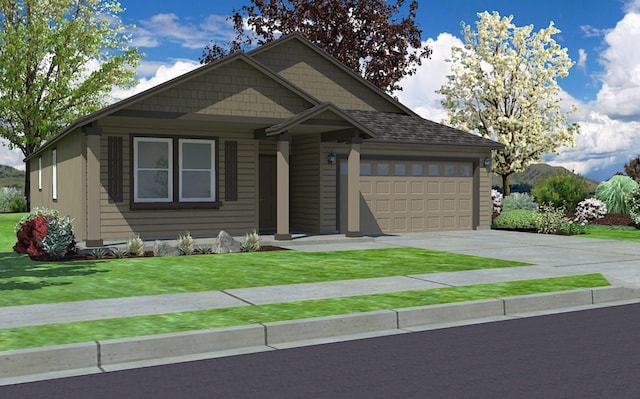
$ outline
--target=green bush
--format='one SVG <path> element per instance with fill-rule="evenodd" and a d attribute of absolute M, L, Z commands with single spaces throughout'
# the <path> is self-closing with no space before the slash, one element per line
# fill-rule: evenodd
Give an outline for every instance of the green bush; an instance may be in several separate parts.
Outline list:
<path fill-rule="evenodd" d="M 640 224 L 640 185 L 626 194 L 625 201 L 628 208 L 628 211 L 632 219 L 633 223 Z"/>
<path fill-rule="evenodd" d="M 566 211 L 564 207 L 555 207 L 546 203 L 545 205 L 541 206 L 539 212 L 535 214 L 533 219 L 535 227 L 538 233 L 547 234 L 555 234 L 567 230 L 570 224 L 570 220 L 565 215 Z"/>
<path fill-rule="evenodd" d="M 597 186 L 595 196 L 597 199 L 603 201 L 607 207 L 608 213 L 629 213 L 629 209 L 626 200 L 626 195 L 638 187 L 638 183 L 628 176 L 616 175 L 606 181 L 602 182 Z"/>
<path fill-rule="evenodd" d="M 526 193 L 519 193 L 515 192 L 517 193 L 512 193 L 508 196 L 502 199 L 502 211 L 505 212 L 513 210 L 522 209 L 534 211 L 538 211 L 538 205 L 535 201 L 534 197 Z"/>
<path fill-rule="evenodd" d="M 575 212 L 578 203 L 589 195 L 589 190 L 583 179 L 576 175 L 571 174 L 550 176 L 534 187 L 531 192 L 538 204 L 549 204 L 556 208 L 564 207 L 570 212 Z"/>
<path fill-rule="evenodd" d="M 518 209 L 514 210 L 508 211 L 502 213 L 493 220 L 493 227 L 497 229 L 531 229 L 535 228 L 534 221 L 535 211 L 523 209 Z"/>
<path fill-rule="evenodd" d="M 0 187 L 0 212 L 10 212 L 14 213 L 19 212 L 24 212 L 26 209 L 26 202 L 20 190 L 16 188 L 12 187 Z"/>

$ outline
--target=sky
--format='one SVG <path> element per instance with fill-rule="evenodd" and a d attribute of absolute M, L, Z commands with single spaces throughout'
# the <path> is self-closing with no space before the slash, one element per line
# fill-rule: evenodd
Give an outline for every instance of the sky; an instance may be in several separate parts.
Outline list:
<path fill-rule="evenodd" d="M 422 32 L 422 42 L 433 49 L 433 55 L 419 67 L 416 74 L 400 81 L 401 91 L 396 93 L 400 101 L 425 118 L 440 122 L 446 113 L 440 104 L 441 96 L 435 93 L 445 82 L 450 69 L 447 61 L 452 46 L 462 46 L 461 22 L 474 26 L 478 12 L 497 11 L 501 16 L 513 15 L 513 23 L 518 26 L 533 25 L 536 31 L 552 23 L 562 31 L 555 39 L 567 52 L 575 63 L 568 77 L 559 80 L 564 103 L 576 105 L 579 110 L 569 118 L 582 126 L 573 148 L 561 148 L 559 155 L 547 155 L 544 160 L 551 164 L 563 166 L 579 174 L 599 180 L 605 180 L 624 169 L 623 164 L 640 154 L 640 0 L 458 0 L 434 1 L 418 0 L 417 23 Z M 248 3 L 250 0 L 155 0 L 151 2 L 136 0 L 119 0 L 125 11 L 119 16 L 126 25 L 136 25 L 130 31 L 133 46 L 138 47 L 144 56 L 137 70 L 139 81 L 135 87 L 127 90 L 115 89 L 112 94 L 114 98 L 123 99 L 198 67 L 203 48 L 212 41 L 225 42 L 234 35 L 226 15 Z M 24 169 L 22 153 L 0 147 L 0 163 Z"/>

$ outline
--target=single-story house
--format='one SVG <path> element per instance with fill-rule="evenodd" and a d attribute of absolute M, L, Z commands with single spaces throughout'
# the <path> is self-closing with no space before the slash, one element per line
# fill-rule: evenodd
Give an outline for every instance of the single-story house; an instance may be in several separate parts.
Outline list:
<path fill-rule="evenodd" d="M 276 239 L 290 239 L 291 232 L 342 233 L 348 236 L 391 233 L 488 228 L 491 222 L 491 152 L 501 144 L 423 118 L 296 33 L 244 53 L 239 52 L 209 64 L 75 121 L 28 157 L 32 182 L 30 194 L 32 207 L 54 208 L 74 219 L 75 235 L 89 246 L 100 246 L 105 239 L 124 239 L 138 232 L 143 239 L 172 238 L 189 231 L 193 236 L 212 236 L 222 229 L 234 235 L 253 230 L 275 233 Z"/>

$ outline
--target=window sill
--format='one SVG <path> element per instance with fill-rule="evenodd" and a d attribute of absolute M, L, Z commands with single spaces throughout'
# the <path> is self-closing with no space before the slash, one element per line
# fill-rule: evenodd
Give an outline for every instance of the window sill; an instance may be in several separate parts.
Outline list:
<path fill-rule="evenodd" d="M 214 202 L 183 202 L 161 203 L 137 203 L 133 202 L 129 205 L 131 210 L 182 210 L 205 209 L 218 209 L 222 206 L 222 202 L 218 201 Z"/>

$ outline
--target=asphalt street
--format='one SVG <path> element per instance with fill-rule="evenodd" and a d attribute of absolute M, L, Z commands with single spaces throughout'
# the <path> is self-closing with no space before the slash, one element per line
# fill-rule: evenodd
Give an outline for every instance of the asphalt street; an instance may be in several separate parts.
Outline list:
<path fill-rule="evenodd" d="M 619 306 L 436 330 L 208 360 L 0 387 L 0 398 L 63 398 L 67 399 L 136 398 L 425 398 L 640 398 L 640 304 Z"/>

